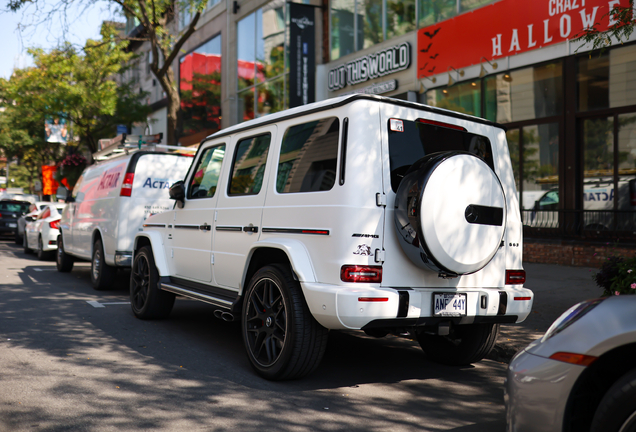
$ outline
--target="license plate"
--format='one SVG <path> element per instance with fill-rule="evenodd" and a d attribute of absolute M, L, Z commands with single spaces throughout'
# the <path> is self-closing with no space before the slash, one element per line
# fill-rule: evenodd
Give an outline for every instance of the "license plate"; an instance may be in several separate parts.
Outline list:
<path fill-rule="evenodd" d="M 433 308 L 434 316 L 462 316 L 466 315 L 466 304 L 467 298 L 466 294 L 460 293 L 433 293 Z"/>
<path fill-rule="evenodd" d="M 8 227 L 11 228 L 15 228 L 17 226 L 16 223 L 8 223 Z"/>

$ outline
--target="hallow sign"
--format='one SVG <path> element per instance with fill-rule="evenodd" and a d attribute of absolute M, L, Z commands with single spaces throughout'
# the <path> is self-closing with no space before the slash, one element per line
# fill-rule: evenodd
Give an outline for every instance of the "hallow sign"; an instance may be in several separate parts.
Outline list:
<path fill-rule="evenodd" d="M 328 87 L 330 91 L 342 89 L 348 85 L 352 85 L 360 83 L 407 69 L 410 65 L 411 61 L 411 45 L 407 41 L 402 44 L 388 48 L 372 54 L 357 58 L 347 63 L 329 71 L 328 78 Z"/>

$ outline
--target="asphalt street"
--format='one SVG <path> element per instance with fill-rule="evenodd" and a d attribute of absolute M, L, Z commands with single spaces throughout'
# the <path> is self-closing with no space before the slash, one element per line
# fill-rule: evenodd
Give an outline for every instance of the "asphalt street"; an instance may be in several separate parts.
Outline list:
<path fill-rule="evenodd" d="M 27 255 L 7 237 L 0 241 L 0 431 L 333 431 L 407 431 L 504 432 L 505 426 L 502 385 L 507 364 L 489 359 L 469 367 L 447 367 L 428 362 L 416 342 L 395 337 L 375 339 L 358 332 L 331 332 L 326 354 L 317 372 L 301 380 L 286 382 L 268 382 L 255 375 L 246 359 L 239 324 L 214 319 L 210 305 L 178 298 L 169 320 L 143 321 L 134 318 L 128 303 L 128 272 L 119 272 L 115 290 L 98 292 L 91 288 L 88 263 L 77 263 L 72 273 L 57 273 L 54 261 L 38 261 L 34 255 Z"/>

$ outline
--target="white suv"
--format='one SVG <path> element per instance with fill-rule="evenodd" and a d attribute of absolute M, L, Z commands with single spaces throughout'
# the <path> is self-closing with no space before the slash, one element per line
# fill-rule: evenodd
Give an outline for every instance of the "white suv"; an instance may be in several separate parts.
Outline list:
<path fill-rule="evenodd" d="M 170 185 L 183 179 L 192 161 L 192 157 L 187 155 L 137 149 L 137 144 L 131 150 L 124 144 L 115 144 L 111 148 L 95 154 L 97 162 L 86 168 L 77 182 L 71 194 L 66 197 L 67 205 L 62 213 L 57 253 L 57 269 L 61 272 L 71 272 L 75 259 L 91 260 L 91 282 L 96 291 L 110 288 L 118 268 L 130 267 L 132 262 L 132 247 L 135 234 L 140 230 L 143 222 L 150 214 L 159 213 L 174 206 L 168 195 Z"/>
<path fill-rule="evenodd" d="M 274 380 L 298 378 L 315 370 L 325 350 L 328 329 L 363 329 L 368 335 L 409 334 L 417 339 L 429 358 L 447 364 L 466 364 L 481 360 L 494 346 L 500 323 L 522 322 L 532 309 L 533 293 L 523 287 L 525 273 L 522 269 L 522 230 L 517 195 L 504 131 L 500 126 L 482 119 L 424 105 L 374 96 L 357 95 L 337 98 L 278 113 L 227 128 L 203 140 L 185 181 L 171 186 L 170 196 L 177 201 L 174 209 L 148 218 L 135 239 L 130 291 L 133 313 L 143 319 L 167 317 L 172 309 L 176 294 L 214 304 L 218 318 L 241 321 L 248 358 L 259 375 Z"/>

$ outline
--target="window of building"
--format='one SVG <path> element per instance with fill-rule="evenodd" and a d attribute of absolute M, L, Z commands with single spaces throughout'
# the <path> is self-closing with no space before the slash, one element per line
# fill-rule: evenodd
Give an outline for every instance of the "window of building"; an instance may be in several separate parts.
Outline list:
<path fill-rule="evenodd" d="M 458 11 L 457 4 L 457 0 L 418 0 L 418 23 L 420 28 L 425 27 L 450 18 L 456 15 Z"/>
<path fill-rule="evenodd" d="M 259 193 L 261 189 L 266 166 L 268 151 L 271 138 L 270 133 L 258 136 L 241 140 L 236 147 L 228 190 L 229 195 L 255 195 Z"/>
<path fill-rule="evenodd" d="M 326 191 L 331 189 L 335 183 L 339 133 L 339 120 L 336 116 L 324 119 L 290 127 L 286 132 L 282 141 L 278 167 L 276 188 L 278 193 L 288 193 Z"/>
<path fill-rule="evenodd" d="M 476 116 L 481 116 L 481 85 L 480 80 L 475 80 L 458 83 L 452 86 L 430 90 L 427 94 L 427 104 L 430 105 Z"/>
<path fill-rule="evenodd" d="M 613 108 L 633 105 L 636 100 L 636 44 L 630 46 L 615 48 L 600 55 L 596 54 L 580 57 L 578 63 L 577 83 L 578 91 L 578 111 L 582 112 L 600 109 Z"/>
<path fill-rule="evenodd" d="M 217 131 L 221 128 L 222 117 L 221 112 L 221 35 L 218 35 L 197 48 L 180 59 L 179 70 L 180 82 L 179 86 L 183 124 L 180 141 L 182 145 L 191 145 L 199 142 L 205 137 Z"/>
<path fill-rule="evenodd" d="M 288 69 L 287 48 L 288 32 L 286 3 L 282 0 L 274 0 L 262 8 L 239 21 L 237 25 L 238 75 L 238 89 L 239 121 L 247 120 L 285 109 L 288 105 L 288 85 L 287 81 Z"/>
<path fill-rule="evenodd" d="M 188 4 L 184 2 L 185 3 L 181 3 L 182 7 L 179 11 L 179 29 L 182 30 L 189 26 L 195 13 L 194 8 L 188 7 Z M 211 8 L 218 3 L 222 0 L 209 0 L 203 13 Z"/>
<path fill-rule="evenodd" d="M 225 152 L 225 145 L 205 149 L 194 172 L 188 192 L 188 198 L 192 199 L 201 198 L 209 198 L 214 196 L 215 194 Z"/>

